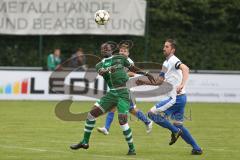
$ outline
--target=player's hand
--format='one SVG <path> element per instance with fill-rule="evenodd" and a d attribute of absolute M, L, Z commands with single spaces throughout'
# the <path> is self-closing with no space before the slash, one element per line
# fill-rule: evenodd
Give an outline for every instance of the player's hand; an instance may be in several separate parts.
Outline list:
<path fill-rule="evenodd" d="M 180 84 L 182 85 L 177 86 L 177 93 L 180 93 L 182 90 L 184 86 L 185 85 Z"/>
<path fill-rule="evenodd" d="M 156 82 L 154 78 L 151 74 L 147 73 L 146 74 L 145 76 L 147 76 L 149 80 L 152 84 L 155 84 Z"/>
<path fill-rule="evenodd" d="M 127 73 L 129 77 L 134 77 L 136 74 L 133 72 L 129 72 Z"/>
<path fill-rule="evenodd" d="M 112 73 L 114 73 L 116 70 L 117 69 L 113 66 L 112 66 L 108 68 L 108 71 Z"/>
<path fill-rule="evenodd" d="M 99 68 L 98 74 L 102 76 L 107 72 L 110 72 L 106 69 L 102 68 L 100 70 Z"/>
<path fill-rule="evenodd" d="M 138 79 L 138 81 L 137 79 L 135 83 L 139 86 L 140 85 L 144 85 L 145 84 L 143 80 Z"/>

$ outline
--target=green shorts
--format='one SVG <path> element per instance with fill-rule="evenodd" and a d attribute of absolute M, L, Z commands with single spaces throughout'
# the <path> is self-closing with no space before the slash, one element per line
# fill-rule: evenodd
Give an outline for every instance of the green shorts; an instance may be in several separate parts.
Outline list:
<path fill-rule="evenodd" d="M 105 96 L 104 96 L 99 100 L 95 103 L 95 105 L 101 108 L 104 112 L 108 112 L 111 109 L 116 106 L 118 111 L 118 113 L 127 114 L 129 110 L 130 106 L 130 98 L 128 89 L 120 89 L 118 90 L 111 90 L 108 92 L 107 92 Z"/>

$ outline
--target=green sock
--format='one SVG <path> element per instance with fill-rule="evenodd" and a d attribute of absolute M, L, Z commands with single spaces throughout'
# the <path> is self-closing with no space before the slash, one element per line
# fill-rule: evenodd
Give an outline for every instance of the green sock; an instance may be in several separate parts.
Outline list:
<path fill-rule="evenodd" d="M 83 137 L 82 143 L 88 144 L 89 142 L 90 136 L 93 129 L 95 125 L 96 120 L 95 122 L 95 120 L 91 121 L 88 120 L 88 118 L 85 122 L 84 135 L 84 139 Z"/>
<path fill-rule="evenodd" d="M 130 150 L 135 150 L 133 142 L 132 133 L 131 129 L 129 127 L 127 130 L 123 131 L 123 133 L 125 137 L 125 139 L 127 142 Z"/>

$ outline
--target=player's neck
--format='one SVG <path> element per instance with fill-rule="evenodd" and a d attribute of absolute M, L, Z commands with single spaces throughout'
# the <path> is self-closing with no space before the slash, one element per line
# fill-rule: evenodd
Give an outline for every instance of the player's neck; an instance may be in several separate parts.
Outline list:
<path fill-rule="evenodd" d="M 110 53 L 105 53 L 103 56 L 103 58 L 107 58 L 112 57 L 112 54 Z"/>
<path fill-rule="evenodd" d="M 108 59 L 112 58 L 112 55 L 107 55 L 109 56 L 104 56 L 104 59 Z"/>
<path fill-rule="evenodd" d="M 170 54 L 165 58 L 168 60 L 175 54 L 172 53 Z"/>

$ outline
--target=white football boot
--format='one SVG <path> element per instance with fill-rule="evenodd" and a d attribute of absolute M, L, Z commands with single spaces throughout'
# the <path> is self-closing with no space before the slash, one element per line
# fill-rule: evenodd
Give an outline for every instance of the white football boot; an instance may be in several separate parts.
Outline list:
<path fill-rule="evenodd" d="M 151 133 L 153 125 L 153 121 L 152 121 L 147 125 L 146 126 L 146 130 L 147 134 Z"/>
<path fill-rule="evenodd" d="M 104 127 L 99 127 L 97 128 L 98 132 L 99 132 L 105 135 L 108 135 L 109 134 L 108 130 Z"/>

